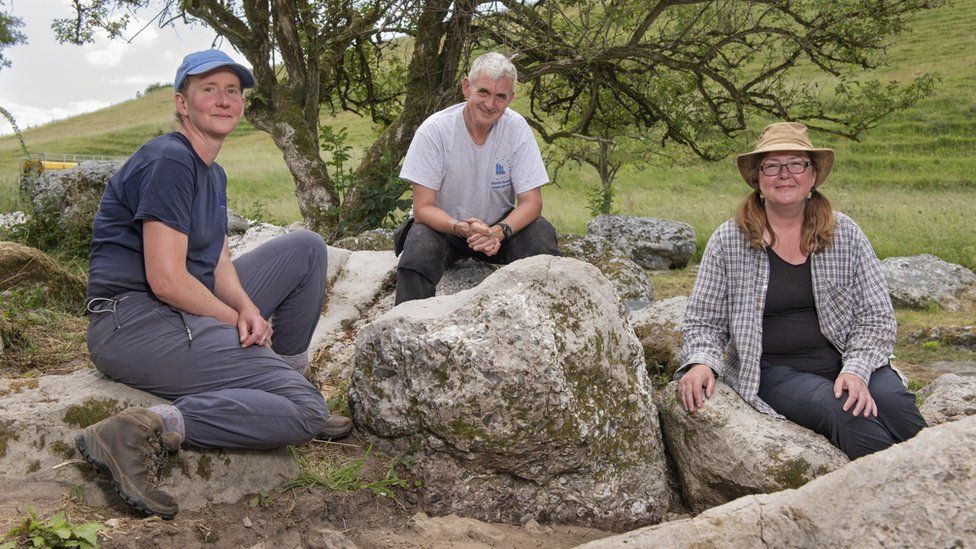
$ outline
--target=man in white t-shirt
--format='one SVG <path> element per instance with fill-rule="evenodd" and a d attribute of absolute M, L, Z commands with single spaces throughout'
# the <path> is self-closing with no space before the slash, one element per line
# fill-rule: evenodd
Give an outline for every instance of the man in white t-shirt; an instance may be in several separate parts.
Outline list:
<path fill-rule="evenodd" d="M 433 114 L 417 130 L 406 155 L 399 177 L 412 182 L 414 223 L 407 234 L 397 271 L 396 303 L 434 296 L 436 286 L 447 267 L 461 257 L 471 257 L 492 263 L 503 264 L 538 254 L 559 255 L 555 230 L 541 215 L 542 205 L 541 187 L 549 181 L 534 135 L 523 117 L 508 108 L 515 96 L 516 68 L 504 55 L 490 52 L 476 58 L 467 77 L 462 82 L 462 91 L 466 101 Z"/>

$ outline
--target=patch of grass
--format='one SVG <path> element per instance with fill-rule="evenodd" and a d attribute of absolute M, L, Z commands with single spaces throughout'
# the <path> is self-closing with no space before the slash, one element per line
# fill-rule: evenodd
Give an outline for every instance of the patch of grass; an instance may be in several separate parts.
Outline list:
<path fill-rule="evenodd" d="M 673 297 L 690 295 L 697 276 L 698 265 L 694 265 L 683 269 L 652 271 L 646 271 L 653 285 L 655 301 L 659 301 Z"/>
<path fill-rule="evenodd" d="M 395 498 L 394 488 L 409 488 L 408 480 L 399 478 L 396 469 L 400 462 L 400 458 L 390 460 L 383 470 L 382 475 L 364 473 L 364 469 L 369 461 L 373 445 L 369 445 L 361 457 L 312 456 L 299 452 L 292 448 L 293 455 L 299 466 L 300 475 L 284 486 L 285 490 L 322 486 L 330 490 L 353 491 L 368 489 L 379 495 Z"/>
<path fill-rule="evenodd" d="M 0 544 L 0 549 L 14 549 L 18 547 L 65 547 L 98 548 L 98 534 L 107 528 L 100 523 L 92 522 L 76 525 L 71 522 L 62 511 L 47 518 L 39 519 L 33 509 L 29 509 L 27 514 L 19 525 L 9 530 Z"/>

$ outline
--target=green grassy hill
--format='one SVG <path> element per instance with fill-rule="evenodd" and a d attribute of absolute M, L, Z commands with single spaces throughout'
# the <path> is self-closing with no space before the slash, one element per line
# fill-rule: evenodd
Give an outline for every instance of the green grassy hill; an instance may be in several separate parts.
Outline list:
<path fill-rule="evenodd" d="M 881 127 L 866 133 L 859 143 L 814 134 L 815 144 L 836 148 L 838 163 L 824 190 L 838 209 L 847 212 L 864 228 L 881 257 L 929 252 L 976 269 L 976 104 L 976 42 L 971 23 L 976 20 L 976 0 L 963 0 L 917 17 L 911 33 L 902 37 L 890 48 L 890 64 L 881 75 L 905 81 L 926 71 L 942 74 L 942 85 L 936 94 L 913 109 L 894 115 Z M 702 245 L 717 225 L 729 217 L 747 190 L 738 178 L 732 158 L 718 163 L 686 160 L 670 165 L 621 172 L 617 182 L 617 209 L 620 213 L 678 219 L 692 223 Z M 169 87 L 105 109 L 25 131 L 25 138 L 32 151 L 125 156 L 149 138 L 171 129 L 173 106 Z M 283 222 L 299 219 L 292 181 L 278 151 L 267 135 L 245 123 L 228 141 L 218 159 L 228 172 L 231 206 L 241 212 Z M 545 214 L 562 232 L 582 232 L 588 219 L 586 191 L 597 184 L 596 174 L 586 168 L 561 172 L 558 184 L 545 188 Z M 18 208 L 17 190 L 19 147 L 14 137 L 0 138 L 0 212 Z M 347 128 L 358 155 L 375 133 L 369 121 L 345 114 L 326 122 Z M 766 121 L 755 120 L 753 139 Z"/>

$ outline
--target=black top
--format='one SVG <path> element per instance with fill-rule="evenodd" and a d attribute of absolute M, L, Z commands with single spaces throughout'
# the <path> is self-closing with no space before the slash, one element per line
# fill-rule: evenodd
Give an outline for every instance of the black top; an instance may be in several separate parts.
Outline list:
<path fill-rule="evenodd" d="M 770 266 L 769 280 L 763 317 L 763 348 L 762 361 L 792 367 L 799 370 L 831 376 L 836 375 L 841 366 L 841 355 L 821 333 L 814 297 L 809 256 L 803 264 L 793 265 L 780 258 L 771 248 L 767 248 Z"/>
<path fill-rule="evenodd" d="M 127 291 L 150 292 L 145 270 L 142 235 L 142 221 L 158 220 L 189 237 L 186 264 L 188 272 L 212 291 L 214 287 L 214 270 L 222 250 L 227 221 L 226 206 L 226 175 L 218 164 L 207 165 L 195 152 L 185 136 L 175 131 L 151 140 L 142 146 L 109 181 L 94 219 L 87 298 L 111 297 Z"/>

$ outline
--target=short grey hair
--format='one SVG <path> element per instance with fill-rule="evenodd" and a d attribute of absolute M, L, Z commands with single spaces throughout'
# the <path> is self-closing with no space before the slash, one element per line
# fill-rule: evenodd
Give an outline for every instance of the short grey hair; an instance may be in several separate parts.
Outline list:
<path fill-rule="evenodd" d="M 507 56 L 497 52 L 488 52 L 477 57 L 472 63 L 467 78 L 472 81 L 478 74 L 488 76 L 491 80 L 510 79 L 513 83 L 513 91 L 517 80 L 517 69 Z"/>

